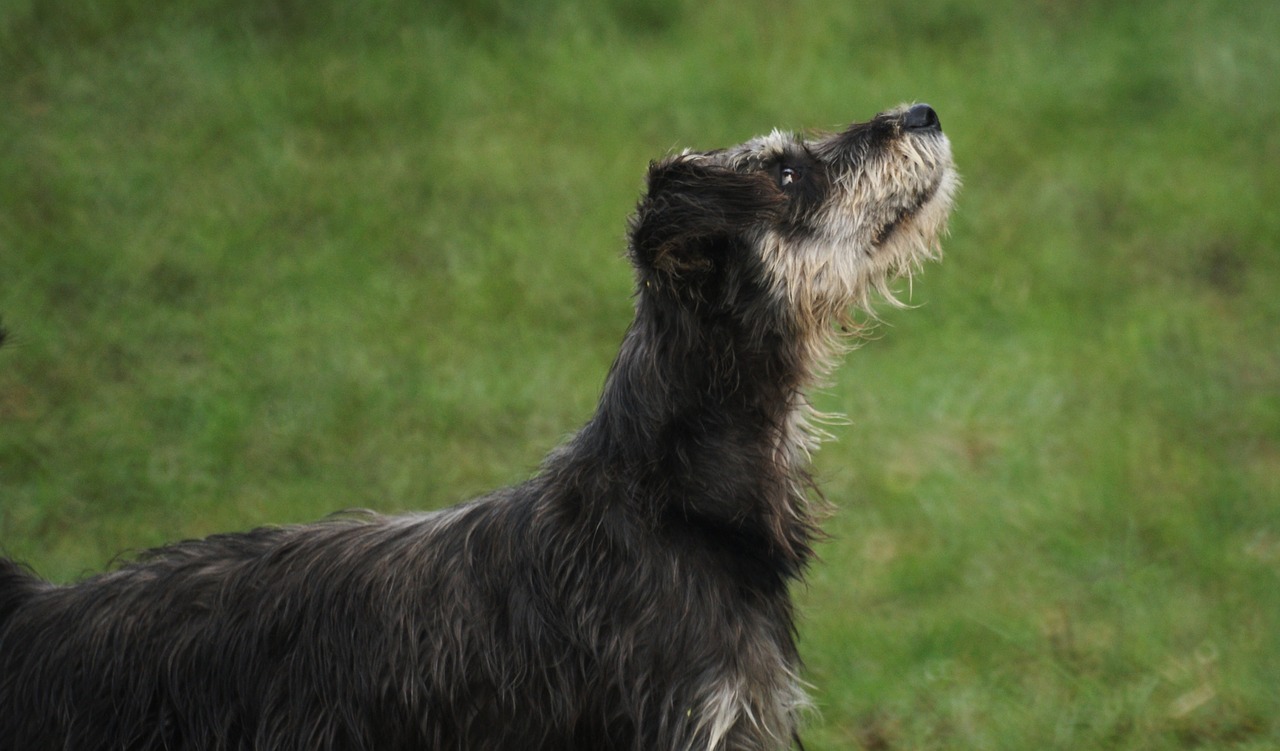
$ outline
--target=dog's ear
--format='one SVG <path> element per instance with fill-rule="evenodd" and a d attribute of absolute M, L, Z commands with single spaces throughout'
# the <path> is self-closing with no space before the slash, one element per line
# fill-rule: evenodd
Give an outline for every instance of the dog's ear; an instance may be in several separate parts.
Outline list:
<path fill-rule="evenodd" d="M 765 223 L 775 220 L 783 200 L 772 179 L 761 171 L 741 172 L 713 163 L 703 155 L 683 154 L 650 164 L 647 180 L 647 193 L 640 203 L 630 227 L 630 250 L 634 261 L 641 269 L 677 276 L 711 270 L 718 258 L 738 238 Z"/>

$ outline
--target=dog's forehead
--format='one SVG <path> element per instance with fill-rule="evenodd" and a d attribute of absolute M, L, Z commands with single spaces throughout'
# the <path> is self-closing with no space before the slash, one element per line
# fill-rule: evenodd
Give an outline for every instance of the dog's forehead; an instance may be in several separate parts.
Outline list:
<path fill-rule="evenodd" d="M 757 136 L 738 146 L 733 146 L 727 150 L 728 161 L 736 165 L 752 165 L 790 155 L 804 149 L 803 145 L 794 133 L 775 128 L 764 136 Z"/>
<path fill-rule="evenodd" d="M 801 142 L 797 136 L 791 132 L 775 129 L 768 134 L 756 137 L 730 150 L 738 153 L 745 157 L 754 157 L 764 159 L 772 157 L 785 155 L 802 146 Z"/>
<path fill-rule="evenodd" d="M 685 152 L 689 156 L 737 169 L 747 169 L 754 168 L 778 158 L 795 154 L 804 151 L 804 143 L 797 135 L 791 132 L 776 129 L 767 134 L 755 137 L 739 145 L 702 153 Z"/>

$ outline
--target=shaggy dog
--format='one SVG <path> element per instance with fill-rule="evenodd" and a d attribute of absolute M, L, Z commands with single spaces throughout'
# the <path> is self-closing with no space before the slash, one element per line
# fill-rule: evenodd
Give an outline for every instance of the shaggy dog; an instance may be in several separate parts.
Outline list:
<path fill-rule="evenodd" d="M 0 748 L 7 750 L 279 749 L 778 750 L 796 743 L 802 691 L 789 586 L 803 574 L 817 533 L 807 464 L 818 437 L 805 394 L 841 353 L 853 308 L 866 307 L 871 293 L 935 254 L 957 184 L 947 140 L 931 107 L 916 105 L 887 112 L 835 134 L 807 139 L 777 131 L 726 150 L 680 153 L 650 165 L 646 192 L 629 227 L 629 255 L 637 275 L 635 312 L 593 417 L 526 482 L 447 510 L 393 517 L 371 515 L 210 537 L 153 550 L 117 569 L 65 587 L 48 584 L 8 559 L 0 559 Z"/>

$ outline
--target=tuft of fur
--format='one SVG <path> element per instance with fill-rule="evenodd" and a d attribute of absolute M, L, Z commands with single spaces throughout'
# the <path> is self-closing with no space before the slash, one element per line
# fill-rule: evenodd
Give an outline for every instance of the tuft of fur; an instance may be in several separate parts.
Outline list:
<path fill-rule="evenodd" d="M 932 111 L 918 106 L 890 111 L 833 135 L 807 139 L 777 132 L 726 150 L 680 153 L 649 165 L 647 189 L 630 224 L 628 253 L 637 273 L 636 310 L 593 417 L 526 482 L 444 511 L 392 517 L 369 514 L 186 541 L 148 552 L 129 564 L 68 586 L 50 586 L 0 558 L 0 749 L 437 749 L 779 751 L 797 742 L 804 695 L 789 588 L 804 573 L 818 532 L 808 460 L 821 435 L 805 394 L 833 365 L 850 308 L 868 306 L 872 292 L 933 257 L 957 183 L 947 143 Z"/>
<path fill-rule="evenodd" d="M 11 615 L 36 595 L 45 585 L 26 568 L 17 563 L 6 558 L 0 557 L 0 630 Z"/>

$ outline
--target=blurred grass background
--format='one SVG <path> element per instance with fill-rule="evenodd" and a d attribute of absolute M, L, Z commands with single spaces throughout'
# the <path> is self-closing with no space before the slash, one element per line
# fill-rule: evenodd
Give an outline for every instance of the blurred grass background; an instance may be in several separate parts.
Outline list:
<path fill-rule="evenodd" d="M 878 338 L 854 353 L 817 404 L 851 418 L 816 460 L 827 494 L 839 507 L 810 583 L 800 590 L 802 648 L 821 713 L 805 736 L 811 749 L 1280 749 L 1280 191 L 1280 3 L 1240 1 L 921 0 L 917 3 L 637 0 L 606 2 L 189 0 L 10 0 L 0 5 L 0 315 L 12 336 L 0 353 L 0 547 L 58 581 L 101 569 L 118 551 L 253 525 L 302 521 L 355 505 L 390 511 L 439 507 L 527 476 L 542 455 L 587 417 L 631 311 L 623 232 L 648 160 L 676 148 L 725 146 L 772 128 L 836 127 L 906 100 L 937 107 L 966 180 L 944 263 L 914 281 L 913 310 L 887 311 Z"/>

